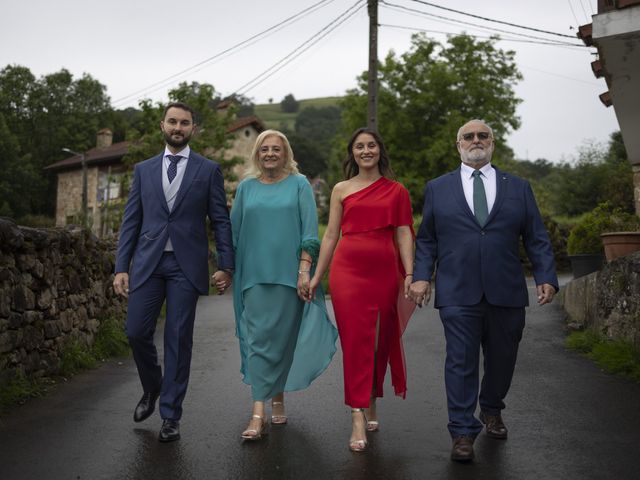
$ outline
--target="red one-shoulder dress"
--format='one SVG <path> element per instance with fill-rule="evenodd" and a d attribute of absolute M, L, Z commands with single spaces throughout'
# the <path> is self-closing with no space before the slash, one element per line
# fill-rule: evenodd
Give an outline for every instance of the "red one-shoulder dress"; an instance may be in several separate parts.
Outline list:
<path fill-rule="evenodd" d="M 353 408 L 368 408 L 373 389 L 377 397 L 383 397 L 383 382 L 389 364 L 392 382 L 396 395 L 406 397 L 406 371 L 402 335 L 415 305 L 404 298 L 403 286 L 404 272 L 395 238 L 395 229 L 400 226 L 410 226 L 413 234 L 413 223 L 409 193 L 400 183 L 382 177 L 372 184 L 344 198 L 341 225 L 341 236 L 333 258 L 329 277 L 331 297 L 339 333 L 343 356 L 345 403 Z"/>

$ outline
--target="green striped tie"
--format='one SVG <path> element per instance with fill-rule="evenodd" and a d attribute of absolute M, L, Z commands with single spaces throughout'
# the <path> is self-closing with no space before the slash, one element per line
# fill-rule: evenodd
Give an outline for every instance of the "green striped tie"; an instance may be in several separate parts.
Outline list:
<path fill-rule="evenodd" d="M 474 179 L 473 184 L 473 194 L 474 214 L 478 223 L 481 227 L 485 225 L 488 215 L 488 211 L 486 195 L 484 185 L 482 179 L 480 178 L 482 174 L 479 170 L 474 170 L 473 175 Z"/>

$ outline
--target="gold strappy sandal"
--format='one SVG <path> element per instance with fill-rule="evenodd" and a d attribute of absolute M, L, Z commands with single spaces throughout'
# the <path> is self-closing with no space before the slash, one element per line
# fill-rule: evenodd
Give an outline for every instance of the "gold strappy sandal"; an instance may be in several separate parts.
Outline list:
<path fill-rule="evenodd" d="M 267 427 L 266 422 L 264 417 L 259 415 L 252 415 L 252 419 L 256 418 L 260 420 L 260 426 L 259 430 L 257 429 L 247 429 L 243 431 L 241 435 L 243 439 L 251 441 L 256 441 L 261 439 L 263 435 L 267 435 Z"/>
<path fill-rule="evenodd" d="M 284 411 L 284 403 L 279 401 L 272 401 L 272 410 L 271 423 L 274 425 L 283 425 L 287 423 L 288 419 L 286 415 L 285 414 L 277 415 L 273 414 L 273 407 L 278 405 L 282 407 Z"/>
<path fill-rule="evenodd" d="M 353 452 L 364 452 L 368 444 L 367 440 L 356 440 L 351 438 L 349 442 L 349 449 Z M 366 416 L 363 408 L 355 408 L 351 410 L 352 416 L 353 418 L 353 413 L 361 413 L 366 424 Z M 365 429 L 365 438 L 366 436 L 366 427 Z"/>

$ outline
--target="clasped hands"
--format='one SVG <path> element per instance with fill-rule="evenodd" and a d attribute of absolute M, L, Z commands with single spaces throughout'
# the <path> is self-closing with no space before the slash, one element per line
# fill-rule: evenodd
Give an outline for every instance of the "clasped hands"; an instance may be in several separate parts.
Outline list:
<path fill-rule="evenodd" d="M 405 298 L 415 302 L 418 307 L 422 307 L 429 302 L 431 295 L 431 283 L 427 281 L 421 280 L 416 281 L 411 284 L 410 279 L 405 279 Z"/>
<path fill-rule="evenodd" d="M 230 273 L 222 270 L 218 270 L 212 275 L 211 284 L 215 286 L 219 295 L 224 294 L 227 288 L 231 285 L 232 281 L 232 277 Z"/>

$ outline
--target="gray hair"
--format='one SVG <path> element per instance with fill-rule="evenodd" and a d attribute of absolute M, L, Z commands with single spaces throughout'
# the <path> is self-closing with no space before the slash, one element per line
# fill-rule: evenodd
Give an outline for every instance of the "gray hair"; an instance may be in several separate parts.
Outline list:
<path fill-rule="evenodd" d="M 460 141 L 462 136 L 462 131 L 464 127 L 473 122 L 477 122 L 481 123 L 485 126 L 486 126 L 490 133 L 491 138 L 494 138 L 493 131 L 492 129 L 484 120 L 480 119 L 473 119 L 468 121 L 459 128 L 456 139 L 458 141 Z"/>

